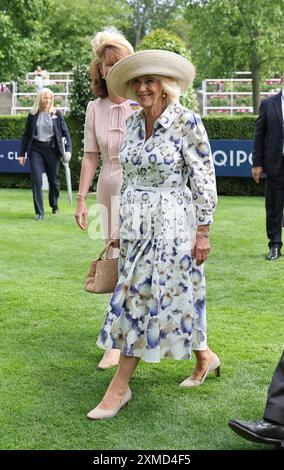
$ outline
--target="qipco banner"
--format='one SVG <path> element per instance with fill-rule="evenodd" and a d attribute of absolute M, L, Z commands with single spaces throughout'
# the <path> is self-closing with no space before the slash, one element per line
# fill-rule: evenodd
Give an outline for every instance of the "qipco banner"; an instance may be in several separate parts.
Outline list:
<path fill-rule="evenodd" d="M 20 155 L 21 139 L 17 140 L 0 140 L 0 173 L 30 173 L 30 167 L 29 162 L 27 159 L 24 166 L 20 165 L 18 160 Z"/>
<path fill-rule="evenodd" d="M 252 140 L 210 140 L 215 167 L 216 172 L 216 176 L 243 177 L 251 177 L 252 155 Z M 18 161 L 20 149 L 21 140 L 0 140 L 0 173 L 29 173 L 30 171 L 29 161 L 27 161 L 24 167 L 20 166 Z"/>
<path fill-rule="evenodd" d="M 210 140 L 215 168 L 216 176 L 241 177 L 251 177 L 252 159 L 252 152 L 253 140 Z"/>

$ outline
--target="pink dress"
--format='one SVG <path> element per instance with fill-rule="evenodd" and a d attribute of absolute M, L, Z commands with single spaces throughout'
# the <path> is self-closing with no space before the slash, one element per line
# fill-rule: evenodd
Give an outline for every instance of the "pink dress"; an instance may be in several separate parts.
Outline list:
<path fill-rule="evenodd" d="M 126 120 L 133 112 L 137 110 L 137 104 L 127 100 L 120 104 L 116 104 L 112 102 L 107 98 L 98 98 L 88 103 L 85 122 L 84 145 L 84 152 L 99 152 L 102 159 L 102 164 L 97 186 L 97 201 L 100 205 L 100 212 L 104 235 L 106 239 L 114 234 L 118 235 L 119 219 L 119 200 L 122 181 L 122 175 L 119 157 L 119 150 L 124 140 L 126 127 Z M 118 256 L 118 250 L 111 249 L 110 256 L 114 257 Z"/>

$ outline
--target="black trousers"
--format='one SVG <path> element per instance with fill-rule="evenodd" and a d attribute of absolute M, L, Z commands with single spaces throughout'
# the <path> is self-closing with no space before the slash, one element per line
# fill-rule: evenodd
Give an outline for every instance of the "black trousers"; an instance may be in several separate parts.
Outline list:
<path fill-rule="evenodd" d="M 59 156 L 54 147 L 53 141 L 49 142 L 42 142 L 34 140 L 29 158 L 30 162 L 33 197 L 35 213 L 44 215 L 42 188 L 42 174 L 46 172 L 49 184 L 49 204 L 51 208 L 56 209 L 58 208 L 58 200 L 60 187 L 59 172 L 60 163 Z"/>
<path fill-rule="evenodd" d="M 264 416 L 265 419 L 276 422 L 284 426 L 284 351 L 277 367 L 275 371 L 269 388 L 267 401 Z"/>
<path fill-rule="evenodd" d="M 269 241 L 268 244 L 269 247 L 282 248 L 282 221 L 284 201 L 284 156 L 280 172 L 277 176 L 267 176 L 266 181 L 265 196 L 266 218 L 266 224 L 267 236 Z"/>

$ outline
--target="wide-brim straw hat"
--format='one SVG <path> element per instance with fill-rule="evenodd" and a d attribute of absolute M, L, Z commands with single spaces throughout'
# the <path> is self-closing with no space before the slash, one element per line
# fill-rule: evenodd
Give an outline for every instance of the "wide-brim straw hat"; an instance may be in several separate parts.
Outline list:
<path fill-rule="evenodd" d="M 182 91 L 185 91 L 193 82 L 195 75 L 195 68 L 187 59 L 173 52 L 164 50 L 146 50 L 137 52 L 118 61 L 112 68 L 107 77 L 107 84 L 109 89 L 116 95 L 126 98 L 133 99 L 133 93 L 130 86 L 130 80 L 145 75 L 158 75 L 174 79 Z"/>

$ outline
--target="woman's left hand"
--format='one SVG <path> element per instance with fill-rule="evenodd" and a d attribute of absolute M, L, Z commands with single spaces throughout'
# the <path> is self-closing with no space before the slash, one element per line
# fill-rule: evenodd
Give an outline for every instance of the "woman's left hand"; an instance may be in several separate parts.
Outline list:
<path fill-rule="evenodd" d="M 208 257 L 210 253 L 211 248 L 209 240 L 209 233 L 207 232 L 197 232 L 196 237 L 196 243 L 192 251 L 192 255 L 196 260 L 196 265 L 199 266 L 204 263 L 204 262 Z"/>

